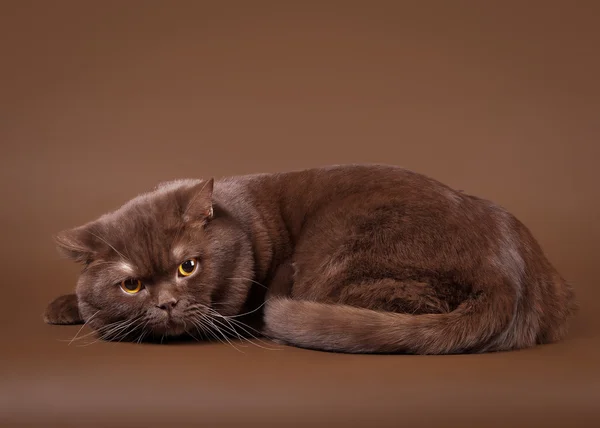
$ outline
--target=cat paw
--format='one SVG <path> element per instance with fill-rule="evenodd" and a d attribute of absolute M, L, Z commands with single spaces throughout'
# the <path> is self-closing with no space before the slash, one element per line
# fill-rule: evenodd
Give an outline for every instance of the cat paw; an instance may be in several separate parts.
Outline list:
<path fill-rule="evenodd" d="M 64 325 L 82 324 L 83 322 L 79 312 L 76 295 L 74 294 L 69 294 L 60 296 L 53 300 L 47 307 L 43 315 L 44 320 L 47 324 Z"/>

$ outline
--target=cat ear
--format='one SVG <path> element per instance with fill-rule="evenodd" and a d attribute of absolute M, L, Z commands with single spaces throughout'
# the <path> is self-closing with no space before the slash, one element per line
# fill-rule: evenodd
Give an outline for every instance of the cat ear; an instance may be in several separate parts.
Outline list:
<path fill-rule="evenodd" d="M 211 178 L 198 184 L 192 189 L 190 199 L 183 215 L 183 220 L 186 222 L 205 222 L 211 219 L 214 215 L 212 198 L 214 185 L 214 178 Z"/>
<path fill-rule="evenodd" d="M 82 226 L 60 232 L 54 236 L 54 240 L 57 246 L 57 250 L 65 257 L 79 263 L 88 263 L 94 256 L 98 247 L 97 239 L 95 234 L 91 233 L 89 224 Z"/>

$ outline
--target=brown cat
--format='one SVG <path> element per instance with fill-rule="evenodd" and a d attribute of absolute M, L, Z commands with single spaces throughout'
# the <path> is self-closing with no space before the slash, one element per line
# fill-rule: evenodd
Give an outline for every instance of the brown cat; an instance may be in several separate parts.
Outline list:
<path fill-rule="evenodd" d="M 512 350 L 560 340 L 566 335 L 568 322 L 577 309 L 572 288 L 553 267 L 528 229 L 511 214 L 489 201 L 459 192 L 420 174 L 388 165 L 344 165 L 275 174 L 260 174 L 213 180 L 184 180 L 166 183 L 85 225 L 59 234 L 56 239 L 60 250 L 71 259 L 84 264 L 74 295 L 61 296 L 48 306 L 45 322 L 63 324 L 87 322 L 105 340 L 131 340 L 202 333 L 215 337 L 233 333 L 234 328 L 249 331 L 236 317 L 265 301 L 261 330 L 266 336 L 281 343 L 315 349 L 348 352 L 397 352 L 435 354 Z"/>

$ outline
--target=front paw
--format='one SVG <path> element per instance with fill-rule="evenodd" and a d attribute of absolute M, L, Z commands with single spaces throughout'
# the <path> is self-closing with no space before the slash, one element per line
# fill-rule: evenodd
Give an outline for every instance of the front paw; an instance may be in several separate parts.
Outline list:
<path fill-rule="evenodd" d="M 77 298 L 75 294 L 70 294 L 66 295 L 63 295 L 53 300 L 47 307 L 44 314 L 44 321 L 48 324 L 66 325 L 81 324 L 84 322 L 80 315 L 78 307 Z"/>

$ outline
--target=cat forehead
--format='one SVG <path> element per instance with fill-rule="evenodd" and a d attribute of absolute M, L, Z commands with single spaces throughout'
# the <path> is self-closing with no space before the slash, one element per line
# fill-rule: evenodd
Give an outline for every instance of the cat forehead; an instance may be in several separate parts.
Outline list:
<path fill-rule="evenodd" d="M 185 253 L 185 247 L 182 245 L 176 245 L 171 249 L 171 253 L 174 259 L 180 259 L 184 257 Z"/>
<path fill-rule="evenodd" d="M 124 280 L 128 278 L 136 277 L 141 273 L 129 262 L 124 260 L 112 261 L 102 260 L 104 259 L 99 259 L 94 262 L 91 265 L 95 272 L 100 274 L 103 279 L 103 282 L 112 283 L 116 283 Z"/>
<path fill-rule="evenodd" d="M 203 181 L 186 179 L 162 183 L 158 189 L 138 196 L 126 203 L 116 210 L 102 216 L 96 224 L 95 231 L 99 240 L 98 244 L 106 249 L 102 257 L 106 260 L 114 261 L 116 265 L 110 267 L 120 272 L 131 273 L 149 272 L 166 268 L 188 256 L 196 250 L 201 241 L 202 230 L 197 228 L 187 229 L 182 215 L 188 195 L 179 196 L 178 190 L 185 191 Z"/>
<path fill-rule="evenodd" d="M 133 275 L 135 273 L 135 269 L 134 268 L 129 262 L 121 260 L 115 264 L 115 269 L 116 269 L 124 273 L 129 275 Z"/>
<path fill-rule="evenodd" d="M 174 218 L 170 220 L 171 224 L 156 219 L 139 221 L 130 217 L 126 222 L 112 228 L 111 232 L 105 234 L 104 249 L 102 257 L 104 261 L 110 261 L 112 269 L 128 274 L 151 275 L 169 269 L 187 258 L 196 256 L 205 244 L 203 231 L 196 228 L 189 230 L 179 221 Z"/>
<path fill-rule="evenodd" d="M 152 278 L 165 273 L 173 269 L 177 262 L 165 252 L 135 252 L 131 251 L 126 254 L 111 254 L 110 256 L 97 259 L 95 264 L 100 270 L 102 277 L 109 282 L 118 282 L 128 278 Z"/>

